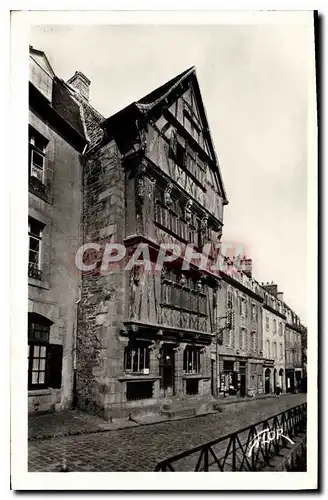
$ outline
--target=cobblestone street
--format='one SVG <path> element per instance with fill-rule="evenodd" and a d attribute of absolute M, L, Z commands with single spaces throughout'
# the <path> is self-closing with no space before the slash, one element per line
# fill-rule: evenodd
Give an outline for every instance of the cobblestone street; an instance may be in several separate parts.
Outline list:
<path fill-rule="evenodd" d="M 65 459 L 69 471 L 94 472 L 127 471 L 153 471 L 159 461 L 193 447 L 235 431 L 264 419 L 306 401 L 306 394 L 284 395 L 279 399 L 273 399 L 257 400 L 232 404 L 222 407 L 222 413 L 210 414 L 205 416 L 188 419 L 119 430 L 41 440 L 30 441 L 28 446 L 29 452 L 28 462 L 29 472 L 59 472 Z"/>

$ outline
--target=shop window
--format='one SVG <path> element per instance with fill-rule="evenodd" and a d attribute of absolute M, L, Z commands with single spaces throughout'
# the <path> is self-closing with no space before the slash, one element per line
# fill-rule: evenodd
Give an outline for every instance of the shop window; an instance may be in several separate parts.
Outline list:
<path fill-rule="evenodd" d="M 139 373 L 148 374 L 150 369 L 150 356 L 148 346 L 142 345 L 130 345 L 125 348 L 125 372 L 128 373 L 132 372 L 133 373 Z"/>
<path fill-rule="evenodd" d="M 199 393 L 199 380 L 197 379 L 186 379 L 186 394 L 189 395 L 195 395 Z"/>
<path fill-rule="evenodd" d="M 198 348 L 190 347 L 186 347 L 184 351 L 184 355 L 183 366 L 184 372 L 190 374 L 196 374 L 200 373 L 200 349 Z"/>
<path fill-rule="evenodd" d="M 128 401 L 135 400 L 151 399 L 153 396 L 153 382 L 149 381 L 133 381 L 131 382 L 127 382 L 126 397 Z"/>

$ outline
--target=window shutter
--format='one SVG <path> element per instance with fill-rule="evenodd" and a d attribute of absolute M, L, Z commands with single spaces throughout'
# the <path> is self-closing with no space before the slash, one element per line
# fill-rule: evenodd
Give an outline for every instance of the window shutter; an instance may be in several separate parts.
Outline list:
<path fill-rule="evenodd" d="M 52 388 L 61 389 L 62 372 L 62 368 L 63 346 L 61 345 L 53 344 L 49 344 L 47 351 L 47 379 L 48 387 Z"/>

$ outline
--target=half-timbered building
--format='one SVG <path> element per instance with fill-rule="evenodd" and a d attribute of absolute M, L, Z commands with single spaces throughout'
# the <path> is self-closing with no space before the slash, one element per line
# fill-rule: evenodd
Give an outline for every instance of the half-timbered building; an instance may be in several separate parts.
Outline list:
<path fill-rule="evenodd" d="M 188 269 L 183 268 L 183 257 L 187 243 L 193 244 L 195 251 L 201 252 L 207 243 L 209 262 L 214 261 L 223 226 L 223 208 L 227 200 L 217 157 L 214 148 L 194 67 L 190 68 L 137 102 L 133 103 L 103 122 L 104 138 L 101 143 L 87 153 L 84 169 L 84 206 L 83 215 L 84 241 L 113 242 L 123 243 L 127 251 L 126 266 L 118 265 L 115 271 L 110 265 L 108 274 L 96 272 L 82 276 L 82 294 L 78 330 L 78 397 L 80 406 L 91 407 L 107 417 L 131 413 L 133 409 L 144 410 L 156 407 L 160 411 L 189 401 L 199 406 L 199 400 L 210 402 L 213 374 L 211 367 L 211 344 L 215 335 L 218 276 L 205 269 L 200 270 L 197 260 L 193 259 Z M 159 269 L 155 268 L 161 244 L 176 245 L 180 258 L 167 262 Z M 140 261 L 129 264 L 129 257 L 140 252 Z"/>

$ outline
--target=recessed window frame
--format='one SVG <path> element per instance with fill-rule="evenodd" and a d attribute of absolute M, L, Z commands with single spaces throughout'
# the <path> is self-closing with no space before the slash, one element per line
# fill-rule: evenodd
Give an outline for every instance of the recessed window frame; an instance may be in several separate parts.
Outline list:
<path fill-rule="evenodd" d="M 191 346 L 187 346 L 184 351 L 183 362 L 183 369 L 184 373 L 192 375 L 193 374 L 200 374 L 201 368 L 201 355 L 200 348 Z"/>
<path fill-rule="evenodd" d="M 32 267 L 37 270 L 41 270 L 42 262 L 42 243 L 43 233 L 45 225 L 39 221 L 30 217 L 28 221 L 28 226 L 29 248 L 28 265 Z M 35 260 L 31 259 L 31 255 L 36 255 Z M 34 245 L 37 248 L 33 248 Z M 31 245 L 32 241 L 34 243 Z"/>
<path fill-rule="evenodd" d="M 29 178 L 33 177 L 39 180 L 43 185 L 45 178 L 45 165 L 46 151 L 47 145 L 49 141 L 38 132 L 30 126 L 29 129 Z M 38 162 L 34 161 L 38 157 Z"/>
<path fill-rule="evenodd" d="M 150 374 L 150 356 L 149 345 L 142 343 L 133 343 L 125 347 L 124 356 L 124 367 L 125 373 L 138 374 Z"/>
<path fill-rule="evenodd" d="M 28 324 L 28 389 L 40 389 L 48 387 L 47 374 L 47 361 L 51 322 L 44 318 L 37 319 L 29 315 Z M 34 374 L 38 374 L 36 381 Z"/>

